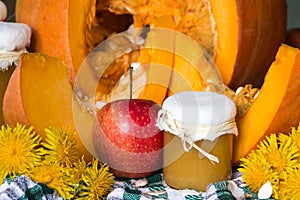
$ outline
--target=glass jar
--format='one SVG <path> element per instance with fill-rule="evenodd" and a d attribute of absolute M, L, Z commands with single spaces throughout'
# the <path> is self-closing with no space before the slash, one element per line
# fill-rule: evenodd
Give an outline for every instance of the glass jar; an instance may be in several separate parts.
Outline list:
<path fill-rule="evenodd" d="M 212 183 L 228 179 L 231 177 L 232 146 L 233 134 L 237 135 L 237 130 L 235 122 L 235 117 L 236 111 L 235 104 L 228 98 L 224 95 L 211 92 L 193 92 L 189 91 L 176 94 L 167 98 L 162 105 L 162 109 L 159 113 L 157 122 L 159 127 L 165 131 L 164 136 L 164 164 L 163 173 L 164 179 L 168 185 L 176 189 L 194 189 L 200 191 L 206 191 L 207 186 Z"/>

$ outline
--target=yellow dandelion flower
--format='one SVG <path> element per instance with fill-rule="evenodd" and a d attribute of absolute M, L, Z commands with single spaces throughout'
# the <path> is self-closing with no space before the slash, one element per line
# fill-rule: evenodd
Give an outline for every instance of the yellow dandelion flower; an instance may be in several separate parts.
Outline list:
<path fill-rule="evenodd" d="M 279 182 L 279 175 L 277 172 L 272 169 L 272 166 L 265 157 L 260 154 L 256 149 L 255 151 L 251 151 L 251 153 L 246 157 L 241 159 L 241 164 L 239 169 L 238 169 L 242 174 L 243 181 L 250 187 L 253 192 L 258 192 L 261 187 L 268 181 L 270 181 L 274 192 L 275 192 L 275 196 L 278 188 Z"/>
<path fill-rule="evenodd" d="M 281 187 L 279 195 L 279 199 L 286 200 L 294 200 L 299 199 L 300 195 L 300 183 L 299 185 L 300 179 L 300 169 L 293 169 L 288 172 L 288 174 L 285 179 L 280 185 L 281 185 Z"/>
<path fill-rule="evenodd" d="M 71 168 L 69 173 L 71 178 L 71 182 L 74 184 L 79 184 L 82 179 L 82 173 L 83 175 L 87 167 L 86 163 L 83 157 L 82 158 L 80 161 L 80 162 L 75 163 L 73 168 Z"/>
<path fill-rule="evenodd" d="M 17 124 L 15 128 L 12 128 L 8 126 L 2 126 L 0 132 L 0 182 L 2 183 L 5 177 L 9 175 L 12 179 L 16 175 L 25 173 L 39 163 L 40 161 L 39 149 L 37 147 L 39 146 L 41 138 L 35 134 L 32 127 L 26 128 L 26 126 L 24 125 Z"/>
<path fill-rule="evenodd" d="M 258 192 L 261 186 L 268 181 L 270 181 L 272 185 L 273 193 L 273 197 L 277 199 L 280 195 L 284 188 L 284 182 L 289 173 L 300 166 L 298 161 L 299 157 L 299 151 L 296 145 L 288 135 L 282 134 L 272 134 L 266 137 L 258 146 L 258 149 L 251 152 L 248 157 L 242 159 L 241 170 L 243 179 L 248 186 L 255 192 Z"/>
<path fill-rule="evenodd" d="M 286 173 L 286 170 L 290 169 L 300 164 L 298 162 L 299 154 L 298 149 L 289 136 L 283 134 L 279 134 L 279 137 L 275 134 L 271 134 L 270 136 L 266 136 L 265 140 L 262 141 L 258 146 L 259 151 L 258 151 L 261 156 L 262 157 L 266 157 L 268 162 L 270 163 L 273 169 L 281 175 L 282 173 Z"/>
<path fill-rule="evenodd" d="M 43 151 L 41 152 L 45 155 L 45 159 L 47 163 L 57 163 L 61 165 L 61 166 L 70 167 L 75 163 L 79 161 L 80 159 L 80 151 L 75 140 L 73 136 L 77 133 L 71 133 L 71 132 L 64 129 L 57 129 L 53 127 L 48 128 L 50 129 L 45 129 L 46 137 L 45 142 L 41 143 L 44 147 Z"/>
<path fill-rule="evenodd" d="M 27 174 L 30 178 L 36 182 L 45 184 L 46 185 L 50 188 L 55 190 L 65 199 L 69 199 L 73 198 L 75 194 L 75 190 L 69 183 L 70 179 L 69 178 L 65 172 L 63 167 L 58 165 L 59 164 L 51 164 L 43 162 L 43 163 L 38 166 L 34 168 Z"/>
<path fill-rule="evenodd" d="M 294 142 L 300 152 L 300 124 L 297 129 L 294 127 L 292 128 L 290 136 L 292 141 Z M 300 155 L 299 158 L 300 160 Z"/>
<path fill-rule="evenodd" d="M 102 164 L 97 160 L 93 160 L 88 166 L 85 171 L 82 175 L 82 179 L 83 183 L 81 185 L 81 191 L 79 199 L 91 200 L 98 199 L 105 199 L 105 195 L 106 195 L 111 191 L 114 184 L 114 179 L 113 175 L 109 172 L 109 168 L 106 164 Z"/>

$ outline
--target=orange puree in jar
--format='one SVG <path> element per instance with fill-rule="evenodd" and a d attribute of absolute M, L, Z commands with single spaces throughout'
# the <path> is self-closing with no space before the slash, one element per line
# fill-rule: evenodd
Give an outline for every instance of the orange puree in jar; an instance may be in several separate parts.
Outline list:
<path fill-rule="evenodd" d="M 216 138 L 217 142 L 214 147 L 214 148 L 209 152 L 219 158 L 219 163 L 213 163 L 206 158 L 199 159 L 199 153 L 196 149 L 192 149 L 188 152 L 181 152 L 183 153 L 180 158 L 168 165 L 164 167 L 163 172 L 166 183 L 170 186 L 177 189 L 194 189 L 200 191 L 205 191 L 208 184 L 224 180 L 230 178 L 231 172 L 232 139 L 232 135 L 224 135 L 217 139 Z M 179 138 L 165 131 L 164 141 L 167 145 L 171 140 L 178 140 L 181 142 Z M 164 151 L 164 157 L 168 158 L 173 156 L 171 150 L 169 151 Z M 204 142 L 200 141 L 195 144 L 199 146 Z M 174 147 L 171 148 L 181 148 L 180 146 Z M 212 142 L 206 141 L 205 142 L 210 143 Z M 167 161 L 165 158 L 165 165 Z"/>
<path fill-rule="evenodd" d="M 211 92 L 182 92 L 169 97 L 165 101 L 162 106 L 162 109 L 158 117 L 158 126 L 165 131 L 164 136 L 164 164 L 163 173 L 164 179 L 168 185 L 176 189 L 194 189 L 200 191 L 206 191 L 207 186 L 212 183 L 224 180 L 230 179 L 231 175 L 232 145 L 233 134 L 237 135 L 237 130 L 234 119 L 236 112 L 235 105 L 230 99 L 223 95 Z"/>

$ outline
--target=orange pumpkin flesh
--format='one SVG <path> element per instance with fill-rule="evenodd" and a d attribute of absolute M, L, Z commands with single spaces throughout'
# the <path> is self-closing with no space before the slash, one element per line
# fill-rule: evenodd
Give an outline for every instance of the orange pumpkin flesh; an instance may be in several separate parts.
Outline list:
<path fill-rule="evenodd" d="M 298 125 L 300 117 L 300 101 L 298 101 L 300 94 L 299 80 L 300 74 L 300 50 L 283 44 L 279 49 L 275 60 L 272 64 L 267 74 L 263 85 L 257 98 L 249 109 L 237 122 L 239 132 L 239 136 L 234 141 L 234 152 L 233 161 L 236 165 L 242 157 L 248 154 L 250 150 L 255 149 L 257 144 L 267 135 L 274 133 L 288 133 L 291 127 L 294 127 Z"/>
<path fill-rule="evenodd" d="M 20 123 L 34 126 L 35 132 L 43 137 L 45 137 L 44 129 L 50 126 L 58 128 L 70 128 L 71 131 L 76 132 L 76 130 L 73 118 L 72 101 L 72 88 L 67 75 L 66 67 L 59 59 L 41 54 L 23 54 L 20 59 L 20 63 L 13 73 L 10 80 L 4 97 L 3 110 L 5 122 L 11 126 L 15 126 L 17 122 Z M 91 160 L 91 155 L 84 147 L 78 135 L 75 138 L 79 147 L 87 160 Z"/>
<path fill-rule="evenodd" d="M 170 31 L 167 29 L 152 29 L 149 33 L 146 42 L 145 49 L 142 49 L 138 61 L 142 63 L 150 63 L 149 70 L 147 76 L 147 84 L 138 98 L 144 98 L 152 100 L 161 105 L 166 96 L 170 96 L 171 94 L 189 90 L 202 91 L 205 89 L 206 85 L 201 73 L 199 67 L 207 67 L 207 70 L 211 69 L 211 63 L 208 62 L 206 52 L 194 41 L 182 34 L 174 31 Z M 186 45 L 193 49 L 192 53 L 186 51 Z M 145 55 L 148 55 L 148 59 L 143 59 Z M 166 24 L 159 24 L 163 26 Z M 150 42 L 150 45 L 146 44 Z M 175 42 L 168 42 L 173 41 Z"/>
<path fill-rule="evenodd" d="M 192 41 L 187 40 L 186 36 L 182 34 L 178 33 L 175 36 L 175 50 L 176 54 L 173 54 L 173 72 L 171 78 L 167 97 L 175 93 L 192 90 L 197 91 L 203 91 L 207 86 L 205 78 L 209 78 L 210 79 L 214 77 L 212 74 L 213 72 L 209 71 L 213 68 L 209 57 L 210 55 L 206 52 L 204 48 L 200 47 L 196 41 Z M 187 45 L 191 50 L 187 51 Z"/>

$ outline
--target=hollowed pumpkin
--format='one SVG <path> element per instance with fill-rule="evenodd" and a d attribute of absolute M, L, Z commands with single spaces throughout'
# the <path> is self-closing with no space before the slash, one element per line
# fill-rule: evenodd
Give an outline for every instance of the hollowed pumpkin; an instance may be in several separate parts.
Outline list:
<path fill-rule="evenodd" d="M 240 0 L 230 0 L 225 2 L 221 0 L 163 0 L 159 1 L 155 0 L 79 0 L 75 1 L 65 0 L 54 2 L 50 0 L 18 0 L 16 8 L 16 21 L 29 24 L 33 30 L 32 50 L 42 52 L 54 56 L 58 56 L 65 61 L 68 67 L 71 80 L 73 80 L 82 62 L 94 46 L 113 34 L 127 29 L 129 25 L 133 23 L 137 27 L 147 26 L 174 29 L 190 36 L 206 48 L 213 58 L 221 74 L 224 83 L 234 89 L 239 86 L 250 82 L 255 86 L 260 86 L 267 70 L 274 58 L 277 49 L 284 40 L 286 31 L 287 9 L 285 0 L 244 1 Z M 157 86 L 146 88 L 147 99 L 157 95 Z M 162 59 L 166 59 L 168 64 L 172 59 L 171 68 L 178 66 L 173 55 L 165 55 Z M 166 79 L 175 87 L 178 80 L 167 75 Z M 196 74 L 191 81 L 196 85 L 199 81 L 199 75 Z M 151 58 L 159 57 L 162 52 L 154 53 Z M 174 43 L 174 51 L 176 51 L 176 43 L 171 37 L 169 41 Z M 186 47 L 186 52 L 193 52 L 192 48 Z M 177 67 L 178 72 L 185 71 L 182 67 Z M 105 88 L 109 93 L 113 88 Z M 182 73 L 187 77 L 191 74 Z M 110 80 L 114 80 L 113 74 Z M 181 88 L 172 88 L 176 90 Z"/>
<path fill-rule="evenodd" d="M 13 127 L 18 123 L 29 125 L 34 127 L 36 133 L 40 135 L 44 138 L 45 134 L 44 129 L 52 126 L 58 128 L 63 128 L 70 129 L 70 131 L 76 132 L 73 116 L 72 97 L 73 94 L 71 84 L 67 75 L 66 66 L 57 58 L 37 53 L 21 54 L 20 62 L 14 71 L 10 79 L 4 96 L 3 105 L 3 109 L 4 119 L 6 123 Z M 91 160 L 92 157 L 83 144 L 79 135 L 75 135 L 75 139 L 82 153 L 87 160 Z"/>
<path fill-rule="evenodd" d="M 300 81 L 300 50 L 286 45 L 281 45 L 278 51 L 275 59 L 266 75 L 263 85 L 258 96 L 249 109 L 237 122 L 239 133 L 238 137 L 236 137 L 234 141 L 233 161 L 236 165 L 242 157 L 247 155 L 251 150 L 256 148 L 256 146 L 264 137 L 273 133 L 289 133 L 291 127 L 297 127 L 300 120 L 300 89 L 299 85 Z"/>

